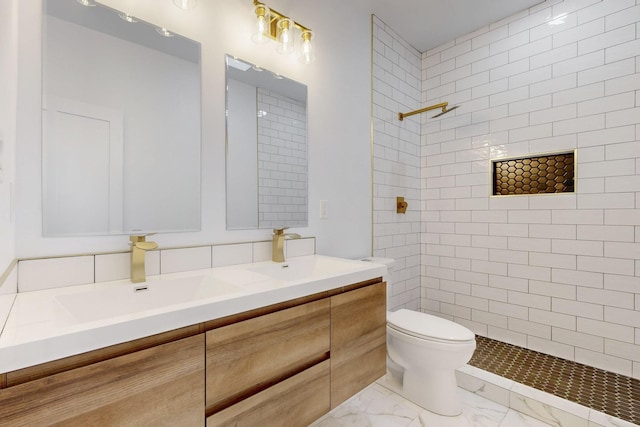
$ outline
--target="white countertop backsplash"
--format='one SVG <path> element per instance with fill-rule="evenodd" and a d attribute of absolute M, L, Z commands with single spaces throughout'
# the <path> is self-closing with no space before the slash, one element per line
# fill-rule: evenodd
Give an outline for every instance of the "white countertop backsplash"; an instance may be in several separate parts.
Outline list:
<path fill-rule="evenodd" d="M 268 268 L 274 263 L 267 261 L 147 277 L 147 282 L 133 285 L 129 280 L 122 280 L 54 288 L 0 296 L 0 325 L 4 324 L 0 339 L 0 373 L 7 372 L 77 354 L 179 328 L 328 290 L 386 275 L 386 266 L 371 263 L 312 255 L 295 259 L 300 263 L 314 259 L 340 262 L 343 268 L 338 272 L 314 272 L 312 281 L 305 278 L 279 279 L 253 271 L 256 268 Z M 136 305 L 134 287 L 142 285 L 150 288 L 143 297 L 153 297 L 154 288 L 160 296 L 159 303 Z"/>

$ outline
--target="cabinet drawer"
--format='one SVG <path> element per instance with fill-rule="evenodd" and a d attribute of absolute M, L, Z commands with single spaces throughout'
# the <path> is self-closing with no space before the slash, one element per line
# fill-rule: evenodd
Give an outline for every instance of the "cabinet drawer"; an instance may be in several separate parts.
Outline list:
<path fill-rule="evenodd" d="M 212 414 L 291 376 L 329 357 L 330 337 L 330 299 L 324 299 L 215 329 L 206 333 L 206 392 L 207 414 Z"/>
<path fill-rule="evenodd" d="M 204 421 L 204 334 L 195 336 L 111 359 L 0 390 L 0 426 L 45 426 L 54 425 L 77 426 L 172 426 L 178 422 L 183 426 L 201 426 Z"/>
<path fill-rule="evenodd" d="M 305 427 L 329 411 L 330 403 L 330 362 L 327 360 L 254 395 L 207 418 L 207 427 L 242 426 L 251 427 L 260 426 Z"/>
<path fill-rule="evenodd" d="M 386 370 L 386 283 L 382 282 L 378 284 L 358 289 L 331 297 L 331 408 L 335 407 L 367 386 L 385 374 Z"/>

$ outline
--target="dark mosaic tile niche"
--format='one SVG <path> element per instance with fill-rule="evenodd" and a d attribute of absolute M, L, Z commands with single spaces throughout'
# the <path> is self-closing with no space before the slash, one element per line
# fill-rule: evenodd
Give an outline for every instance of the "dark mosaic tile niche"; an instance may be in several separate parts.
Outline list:
<path fill-rule="evenodd" d="M 635 424 L 640 424 L 640 380 L 574 362 L 484 337 L 476 336 L 477 348 L 469 364 L 478 368 L 560 397 Z"/>
<path fill-rule="evenodd" d="M 516 195 L 533 194 L 574 192 L 574 151 L 514 159 L 496 160 L 492 161 L 493 187 L 493 195 Z"/>

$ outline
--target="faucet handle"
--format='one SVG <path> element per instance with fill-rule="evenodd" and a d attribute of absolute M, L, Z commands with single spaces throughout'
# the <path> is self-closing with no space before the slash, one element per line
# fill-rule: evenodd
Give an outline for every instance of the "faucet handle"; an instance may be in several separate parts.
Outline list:
<path fill-rule="evenodd" d="M 289 228 L 290 227 L 277 227 L 279 228 L 274 228 L 273 231 L 274 235 L 281 235 L 285 233 L 283 232 Z"/>

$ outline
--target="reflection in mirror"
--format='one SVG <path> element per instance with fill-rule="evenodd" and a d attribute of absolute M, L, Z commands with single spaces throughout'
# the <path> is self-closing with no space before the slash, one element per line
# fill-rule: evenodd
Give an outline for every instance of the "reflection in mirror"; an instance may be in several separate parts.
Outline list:
<path fill-rule="evenodd" d="M 227 86 L 226 105 L 227 148 L 226 171 L 227 217 L 227 229 L 273 228 L 282 226 L 297 227 L 307 226 L 308 203 L 307 198 L 307 89 L 304 85 L 234 57 L 226 55 L 226 82 Z"/>
<path fill-rule="evenodd" d="M 200 130 L 201 113 L 200 44 L 116 10 L 91 2 L 88 7 L 75 0 L 43 0 L 43 235 L 50 236 L 127 234 L 163 231 L 193 231 L 200 229 Z"/>

